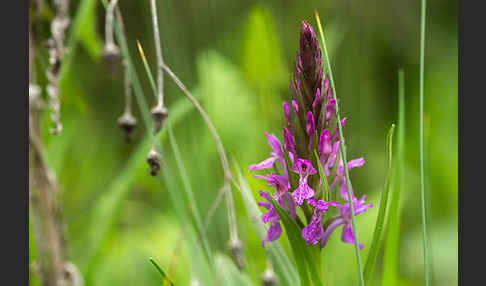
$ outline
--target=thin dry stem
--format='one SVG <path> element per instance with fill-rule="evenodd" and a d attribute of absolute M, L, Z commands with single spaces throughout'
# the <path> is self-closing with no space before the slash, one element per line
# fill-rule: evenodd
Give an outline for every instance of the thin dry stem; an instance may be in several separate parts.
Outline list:
<path fill-rule="evenodd" d="M 163 64 L 163 69 L 165 69 L 167 73 L 174 81 L 183 92 L 186 96 L 193 104 L 199 112 L 203 118 L 208 127 L 211 134 L 216 142 L 216 146 L 224 173 L 225 180 L 230 180 L 239 190 L 239 186 L 234 178 L 230 170 L 228 160 L 225 153 L 221 140 L 212 122 L 207 114 L 197 100 L 188 90 L 185 86 L 167 65 Z"/>
<path fill-rule="evenodd" d="M 163 58 L 160 38 L 160 34 L 158 22 L 157 11 L 155 0 L 151 0 L 151 6 L 152 18 L 154 33 L 154 40 L 156 48 L 157 64 L 158 64 L 157 73 L 158 94 L 158 98 L 157 106 L 164 107 L 163 79 L 163 68 L 164 63 Z"/>
<path fill-rule="evenodd" d="M 114 45 L 114 38 L 113 25 L 115 10 L 116 9 L 118 0 L 111 0 L 108 5 L 106 10 L 105 29 L 105 44 L 108 45 Z"/>

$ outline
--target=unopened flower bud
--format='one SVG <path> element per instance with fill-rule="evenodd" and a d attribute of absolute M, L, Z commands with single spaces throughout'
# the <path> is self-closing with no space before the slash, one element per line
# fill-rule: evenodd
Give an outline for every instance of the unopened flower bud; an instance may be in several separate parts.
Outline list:
<path fill-rule="evenodd" d="M 277 280 L 276 276 L 274 272 L 271 268 L 267 268 L 264 272 L 261 278 L 262 284 L 264 286 L 274 286 L 277 284 Z"/>
<path fill-rule="evenodd" d="M 130 113 L 129 112 L 125 112 L 118 120 L 117 122 L 120 127 L 124 132 L 125 143 L 126 142 L 130 142 L 132 138 L 133 132 L 136 126 L 137 122 L 136 118 Z"/>
<path fill-rule="evenodd" d="M 152 176 L 156 176 L 159 173 L 160 169 L 160 154 L 153 148 L 151 148 L 147 156 L 147 161 L 150 167 L 150 173 Z"/>
<path fill-rule="evenodd" d="M 243 253 L 243 245 L 241 241 L 237 238 L 235 239 L 231 239 L 229 243 L 229 247 L 231 252 L 232 257 L 236 264 L 239 270 L 243 270 L 245 267 L 245 263 Z"/>
<path fill-rule="evenodd" d="M 153 121 L 154 133 L 156 134 L 160 131 L 164 124 L 168 114 L 168 110 L 163 106 L 159 104 L 157 104 L 151 111 L 151 116 Z"/>

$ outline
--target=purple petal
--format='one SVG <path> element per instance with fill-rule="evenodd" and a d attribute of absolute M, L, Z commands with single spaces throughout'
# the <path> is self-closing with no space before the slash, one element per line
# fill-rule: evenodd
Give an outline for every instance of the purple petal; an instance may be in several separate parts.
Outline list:
<path fill-rule="evenodd" d="M 249 172 L 251 172 L 255 170 L 265 169 L 269 169 L 273 167 L 274 163 L 277 159 L 276 157 L 270 157 L 259 163 L 250 165 L 249 170 Z"/>
<path fill-rule="evenodd" d="M 320 89 L 317 89 L 317 90 L 314 100 L 312 104 L 312 108 L 315 110 L 317 106 L 318 105 L 321 98 L 321 94 Z"/>
<path fill-rule="evenodd" d="M 318 212 L 314 212 L 314 213 L 309 224 L 302 229 L 302 235 L 308 245 L 313 245 L 317 243 L 318 243 L 319 239 L 323 236 L 324 232 L 321 222 L 322 216 L 322 214 Z"/>
<path fill-rule="evenodd" d="M 306 130 L 307 134 L 311 137 L 314 135 L 315 131 L 315 122 L 313 114 L 311 111 L 309 111 L 306 118 Z"/>
<path fill-rule="evenodd" d="M 262 247 L 265 247 L 265 243 L 268 242 L 276 240 L 281 235 L 282 229 L 279 221 L 272 221 L 269 228 L 267 232 L 266 238 L 262 241 Z"/>
<path fill-rule="evenodd" d="M 286 119 L 287 125 L 290 125 L 290 108 L 289 104 L 285 101 L 282 102 L 283 106 L 283 109 L 284 115 Z"/>
<path fill-rule="evenodd" d="M 301 179 L 299 183 L 299 187 L 292 192 L 292 195 L 297 205 L 302 205 L 303 201 L 312 198 L 314 195 L 314 190 L 307 185 L 307 180 Z"/>
<path fill-rule="evenodd" d="M 330 98 L 326 104 L 326 110 L 325 117 L 326 121 L 329 121 L 332 117 L 334 114 L 336 104 L 336 100 L 334 98 Z"/>
<path fill-rule="evenodd" d="M 315 174 L 317 173 L 317 172 L 310 161 L 303 159 L 298 158 L 294 164 L 292 168 L 292 171 L 299 174 L 301 177 L 304 176 Z"/>
<path fill-rule="evenodd" d="M 299 108 L 298 104 L 296 100 L 292 100 L 291 102 L 293 107 L 296 112 L 297 114 L 299 110 Z"/>
<path fill-rule="evenodd" d="M 280 142 L 278 140 L 275 136 L 271 135 L 266 132 L 265 133 L 265 134 L 267 137 L 268 142 L 274 153 L 278 156 L 283 156 L 283 153 Z"/>
<path fill-rule="evenodd" d="M 326 229 L 324 233 L 321 238 L 321 247 L 324 247 L 327 243 L 330 237 L 333 232 L 339 225 L 344 224 L 345 220 L 341 218 L 337 218 L 339 219 L 334 220 Z"/>
<path fill-rule="evenodd" d="M 284 148 L 289 152 L 295 153 L 295 146 L 294 141 L 292 135 L 289 130 L 285 127 L 283 127 L 284 133 Z"/>
<path fill-rule="evenodd" d="M 346 243 L 355 244 L 354 232 L 353 234 L 353 232 L 351 223 L 346 223 L 348 224 L 345 224 L 342 231 L 341 240 Z M 361 244 L 360 242 L 359 245 L 360 250 L 362 250 L 363 246 L 362 242 Z"/>
<path fill-rule="evenodd" d="M 326 129 L 324 129 L 321 133 L 319 141 L 318 151 L 319 151 L 320 156 L 325 158 L 328 157 L 332 150 L 331 142 L 331 138 L 328 130 Z"/>

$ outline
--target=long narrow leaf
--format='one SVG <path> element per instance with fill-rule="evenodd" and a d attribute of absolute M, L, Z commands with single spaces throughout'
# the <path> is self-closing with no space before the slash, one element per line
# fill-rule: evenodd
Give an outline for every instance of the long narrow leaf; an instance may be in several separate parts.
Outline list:
<path fill-rule="evenodd" d="M 333 97 L 336 101 L 335 112 L 337 118 L 340 144 L 340 152 L 343 163 L 344 170 L 347 189 L 348 193 L 348 197 L 352 200 L 351 185 L 349 177 L 349 172 L 347 164 L 346 155 L 346 147 L 344 141 L 344 139 L 341 122 L 340 112 L 333 76 L 332 69 L 327 51 L 324 35 L 320 20 L 317 11 L 315 13 L 316 19 L 320 33 L 322 44 L 324 49 L 324 53 L 326 57 L 328 71 L 332 92 Z M 359 244 L 359 239 L 355 221 L 355 212 L 354 208 L 353 203 L 349 203 L 351 216 L 351 220 L 352 230 L 354 235 L 355 241 L 355 252 L 357 261 L 359 278 L 361 286 L 364 286 L 364 280 L 361 263 Z"/>
<path fill-rule="evenodd" d="M 367 260 L 365 265 L 364 272 L 365 283 L 369 284 L 372 275 L 377 254 L 380 247 L 381 237 L 382 231 L 384 227 L 385 218 L 387 211 L 388 200 L 390 191 L 390 184 L 392 172 L 392 150 L 393 135 L 395 126 L 393 123 L 387 135 L 386 146 L 388 157 L 388 169 L 383 192 L 381 197 L 379 210 L 376 223 L 372 241 L 369 252 Z"/>
<path fill-rule="evenodd" d="M 405 138 L 405 102 L 404 79 L 404 72 L 400 69 L 398 73 L 398 92 L 399 101 L 398 108 L 398 131 L 396 151 L 396 158 L 394 166 L 393 187 L 394 191 L 391 197 L 390 208 L 388 215 L 387 230 L 385 237 L 385 248 L 383 260 L 383 272 L 382 285 L 396 285 L 398 282 L 397 278 L 398 262 L 398 250 L 400 227 L 400 215 L 401 211 L 400 200 L 400 194 L 404 187 L 404 178 L 405 156 L 404 142 Z"/>

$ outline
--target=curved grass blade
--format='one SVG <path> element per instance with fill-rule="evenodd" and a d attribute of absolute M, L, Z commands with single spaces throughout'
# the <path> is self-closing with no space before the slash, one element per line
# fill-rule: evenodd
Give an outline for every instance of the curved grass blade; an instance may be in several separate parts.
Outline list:
<path fill-rule="evenodd" d="M 383 270 L 382 285 L 397 285 L 398 255 L 398 250 L 400 226 L 400 215 L 401 211 L 400 202 L 400 194 L 404 187 L 404 176 L 405 154 L 404 150 L 405 130 L 405 102 L 404 79 L 404 73 L 401 68 L 398 73 L 398 95 L 399 99 L 398 110 L 398 122 L 396 156 L 393 179 L 394 191 L 391 198 L 390 209 L 388 214 L 387 231 L 385 237 L 385 249 L 383 259 Z"/>
<path fill-rule="evenodd" d="M 279 277 L 283 278 L 282 285 L 290 285 L 288 286 L 300 285 L 300 281 L 296 278 L 298 275 L 297 271 L 289 258 L 278 241 L 274 241 L 266 246 L 269 255 L 272 260 L 272 262 Z M 261 240 L 265 239 L 266 229 L 260 218 L 262 213 L 258 208 L 255 200 L 253 197 L 247 182 L 244 178 L 239 166 L 235 163 L 234 165 L 237 173 L 241 188 L 240 192 L 247 212 L 251 222 Z"/>
<path fill-rule="evenodd" d="M 311 251 L 311 247 L 306 245 L 302 237 L 300 228 L 297 224 L 283 208 L 270 196 L 271 202 L 278 214 L 282 223 L 284 224 L 290 244 L 296 260 L 297 268 L 299 271 L 299 276 L 302 278 L 301 283 L 304 285 L 310 285 L 309 275 L 315 285 L 321 286 L 323 285 L 320 279 L 320 275 L 316 266 L 313 260 L 315 257 Z"/>
<path fill-rule="evenodd" d="M 328 55 L 324 36 L 323 31 L 318 13 L 315 10 L 315 15 L 321 38 L 322 44 L 326 58 L 327 65 L 330 82 L 331 85 L 333 98 L 336 100 L 335 113 L 337 117 L 339 135 L 340 143 L 340 152 L 343 163 L 345 173 L 345 177 L 348 194 L 348 198 L 352 198 L 351 187 L 349 176 L 349 172 L 347 164 L 346 155 L 346 147 L 344 143 L 344 139 L 341 122 L 341 119 L 339 111 L 339 106 L 336 93 L 332 70 Z M 355 212 L 354 208 L 353 203 L 349 203 L 350 208 L 352 229 L 355 239 L 355 251 L 357 262 L 359 275 L 360 285 L 364 286 L 364 280 L 361 263 L 359 244 L 359 240 L 355 220 Z"/>
<path fill-rule="evenodd" d="M 149 260 L 152 264 L 155 267 L 162 277 L 164 284 L 166 280 L 170 284 L 168 285 L 175 286 L 168 276 L 165 273 L 155 260 L 151 257 L 150 256 Z"/>
<path fill-rule="evenodd" d="M 385 218 L 387 211 L 388 199 L 391 187 L 390 186 L 392 171 L 392 147 L 395 124 L 392 125 L 387 135 L 386 146 L 387 151 L 388 155 L 388 168 L 387 175 L 385 183 L 380 202 L 380 206 L 378 214 L 374 232 L 372 241 L 367 259 L 364 270 L 364 275 L 365 283 L 369 284 L 373 271 L 378 251 L 380 246 L 382 230 L 384 229 Z"/>

